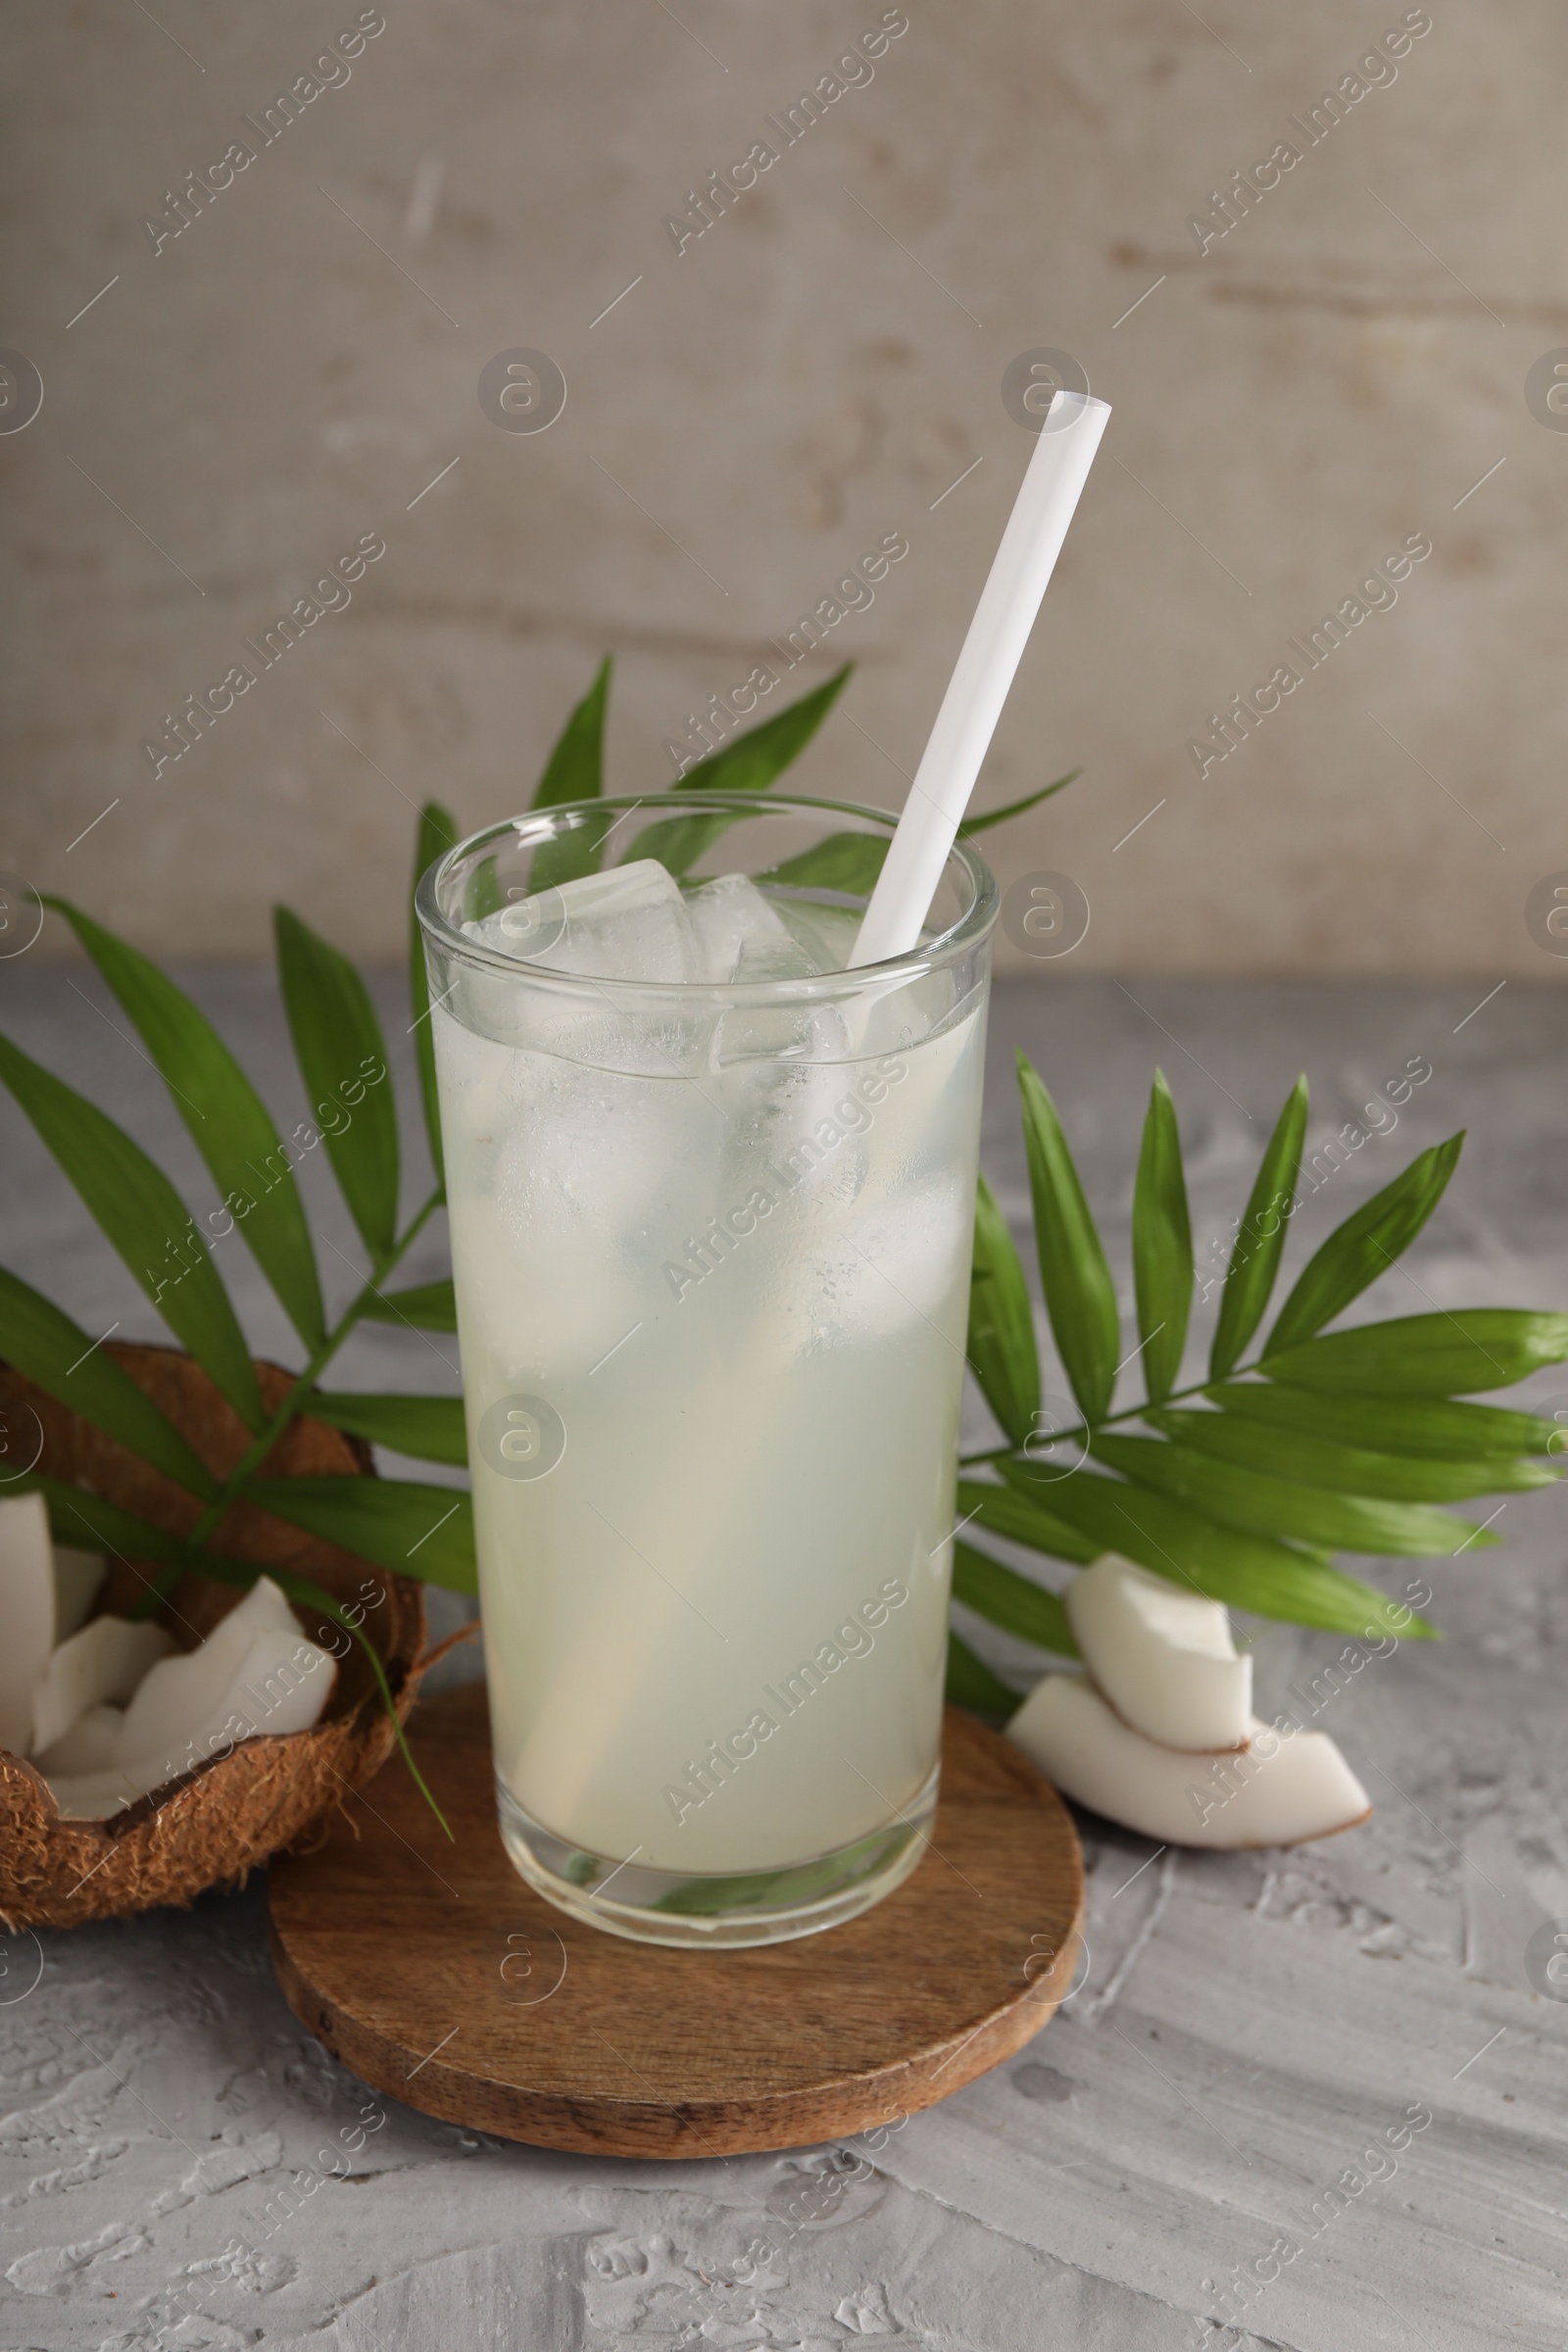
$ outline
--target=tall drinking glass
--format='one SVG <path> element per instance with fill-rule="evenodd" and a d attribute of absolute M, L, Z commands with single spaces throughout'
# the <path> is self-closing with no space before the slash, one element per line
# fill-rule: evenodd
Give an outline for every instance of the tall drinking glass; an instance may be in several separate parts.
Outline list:
<path fill-rule="evenodd" d="M 894 820 L 869 808 L 677 789 L 649 804 L 604 800 L 536 812 L 476 834 L 430 868 L 417 892 L 430 981 L 502 1838 L 521 1877 L 559 1906 L 612 1933 L 660 1943 L 720 1947 L 783 1940 L 847 1921 L 890 1891 L 920 1860 L 935 1804 L 995 882 L 968 847 L 951 856 L 921 947 L 859 971 L 843 969 Z"/>

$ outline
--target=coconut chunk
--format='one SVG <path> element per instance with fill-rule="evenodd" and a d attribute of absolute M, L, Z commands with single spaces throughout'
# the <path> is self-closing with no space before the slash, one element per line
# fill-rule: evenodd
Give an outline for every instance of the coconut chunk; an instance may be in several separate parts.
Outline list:
<path fill-rule="evenodd" d="M 1081 1572 L 1065 1591 L 1064 1603 L 1077 1644 L 1098 1687 L 1130 1727 L 1163 1745 L 1194 1750 L 1235 1749 L 1247 1742 L 1251 1716 L 1252 1666 L 1250 1654 L 1237 1655 L 1226 1607 L 1111 1552 Z"/>
<path fill-rule="evenodd" d="M 55 1640 L 56 1620 L 55 1573 L 46 1503 L 42 1495 L 32 1493 L 0 1500 L 0 1619 L 5 1635 L 0 1643 L 0 1745 L 19 1755 L 26 1754 L 32 1738 L 32 1692 L 46 1670 Z"/>
<path fill-rule="evenodd" d="M 190 1742 L 198 1751 L 197 1760 L 257 1735 L 277 1736 L 311 1728 L 317 1722 L 332 1690 L 337 1669 L 331 1653 L 306 1639 L 293 1624 L 287 1633 L 266 1626 L 252 1635 L 209 1715 L 195 1727 Z M 169 1759 L 178 1770 L 187 1768 L 184 1758 Z"/>
<path fill-rule="evenodd" d="M 269 1643 L 267 1672 L 300 1646 L 319 1659 L 328 1655 L 306 1641 L 280 1589 L 264 1575 L 194 1651 L 167 1656 L 148 1671 L 128 1704 L 115 1761 L 181 1754 L 191 1741 L 223 1723 L 230 1708 L 229 1690 L 248 1673 L 252 1644 L 264 1637 Z M 269 1730 L 307 1728 L 292 1722 L 266 1725 Z"/>
<path fill-rule="evenodd" d="M 131 1698 L 149 1668 L 175 1648 L 171 1635 L 155 1624 L 107 1615 L 93 1619 L 56 1647 L 33 1693 L 31 1753 L 35 1754 L 56 1744 L 88 1709 L 107 1701 L 122 1705 Z"/>
<path fill-rule="evenodd" d="M 311 1728 L 318 1721 L 335 1683 L 336 1665 L 329 1652 L 307 1640 L 292 1621 L 286 1633 L 274 1624 L 240 1630 L 238 1641 L 224 1639 L 238 1609 L 194 1652 L 166 1659 L 151 1669 L 117 1731 L 108 1758 L 83 1771 L 45 1771 L 58 1807 L 67 1818 L 104 1818 L 253 1736 L 285 1734 Z M 176 1681 L 180 1667 L 193 1671 Z"/>
<path fill-rule="evenodd" d="M 56 1544 L 53 1548 L 56 1604 L 55 1642 L 64 1642 L 85 1623 L 108 1571 L 105 1555 Z"/>
<path fill-rule="evenodd" d="M 1226 1850 L 1289 1845 L 1333 1834 L 1367 1818 L 1372 1802 L 1332 1740 L 1322 1733 L 1269 1727 L 1251 1718 L 1247 1746 L 1231 1754 L 1200 1754 L 1157 1743 L 1129 1727 L 1084 1676 L 1054 1672 L 1039 1685 L 1007 1726 L 1008 1734 L 1059 1788 L 1079 1802 L 1136 1832 L 1165 1843 Z"/>
<path fill-rule="evenodd" d="M 41 1773 L 53 1783 L 58 1777 L 97 1772 L 109 1766 L 122 1720 L 122 1707 L 107 1703 L 91 1705 L 57 1741 L 37 1752 L 32 1759 Z"/>
<path fill-rule="evenodd" d="M 279 1587 L 271 1578 L 262 1574 L 214 1632 L 244 1627 L 248 1632 L 271 1628 L 287 1633 L 298 1633 L 299 1628 L 290 1603 Z"/>

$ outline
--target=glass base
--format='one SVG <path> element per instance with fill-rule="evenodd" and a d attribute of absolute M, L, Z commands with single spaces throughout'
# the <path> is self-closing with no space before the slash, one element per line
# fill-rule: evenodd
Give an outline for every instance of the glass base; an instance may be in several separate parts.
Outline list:
<path fill-rule="evenodd" d="M 525 1882 L 560 1910 L 608 1933 L 639 1941 L 688 1948 L 729 1949 L 790 1940 L 840 1926 L 878 1903 L 915 1869 L 928 1847 L 938 1789 L 939 1766 L 907 1808 L 882 1830 L 841 1848 L 764 1873 L 727 1873 L 699 1878 L 592 1853 L 564 1842 L 526 1814 L 498 1777 L 497 1799 L 502 1839 L 512 1863 Z"/>

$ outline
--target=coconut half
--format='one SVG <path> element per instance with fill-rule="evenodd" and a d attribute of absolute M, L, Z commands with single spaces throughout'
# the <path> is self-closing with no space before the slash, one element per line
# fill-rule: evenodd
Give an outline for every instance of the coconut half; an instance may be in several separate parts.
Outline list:
<path fill-rule="evenodd" d="M 65 1738 L 64 1754 L 27 1759 L 32 1691 L 65 1615 L 13 1688 L 26 1688 L 27 1711 L 0 1744 L 0 1920 L 10 1929 L 60 1927 L 191 1901 L 206 1888 L 240 1884 L 248 1872 L 302 1836 L 371 1777 L 391 1752 L 395 1737 L 370 1667 L 353 1641 L 322 1636 L 337 1657 L 336 1678 L 324 1710 L 309 1730 L 286 1730 L 283 1710 L 263 1714 L 256 1737 L 244 1737 L 111 1817 L 64 1817 L 40 1764 L 73 1778 L 95 1778 L 120 1725 L 109 1701 L 85 1714 Z M 247 1503 L 234 1503 L 217 1535 L 221 1553 L 307 1579 L 362 1616 L 365 1636 L 377 1651 L 400 1717 L 408 1714 L 426 1664 L 422 1588 L 412 1578 L 385 1572 Z M 0 1363 L 0 1410 L 35 1414 L 45 1439 L 38 1468 L 64 1490 L 77 1488 L 178 1537 L 188 1533 L 201 1507 L 192 1497 L 12 1368 Z M 176 1349 L 109 1340 L 104 1348 L 180 1429 L 218 1478 L 228 1474 L 250 1447 L 253 1436 L 198 1365 Z M 274 1446 L 268 1472 L 280 1477 L 374 1475 L 368 1448 L 337 1430 L 302 1418 Z M 180 1577 L 155 1615 L 178 1642 L 200 1641 L 235 1610 L 233 1589 L 189 1575 Z M 157 1563 L 115 1555 L 93 1606 L 129 1618 L 159 1572 Z M 294 1383 L 281 1367 L 257 1364 L 265 1408 L 274 1412 Z M 6 1607 L 5 1670 L 18 1639 L 18 1612 Z M 292 1649 L 319 1627 L 307 1611 L 287 1639 Z M 268 1700 L 268 1677 L 241 1674 Z"/>
<path fill-rule="evenodd" d="M 1151 1740 L 1172 1747 L 1199 1750 L 1237 1749 L 1248 1741 L 1251 1722 L 1252 1663 L 1250 1654 L 1237 1654 L 1225 1606 L 1112 1553 L 1080 1572 L 1062 1595 L 1073 1635 L 1097 1686 L 1128 1725 Z"/>
<path fill-rule="evenodd" d="M 1039 1685 L 1007 1726 L 1007 1733 L 1064 1793 L 1107 1818 L 1162 1843 L 1227 1850 L 1290 1845 L 1334 1834 L 1368 1818 L 1373 1804 L 1332 1740 L 1322 1733 L 1276 1729 L 1251 1719 L 1247 1746 L 1230 1754 L 1198 1753 L 1155 1742 L 1130 1728 L 1084 1676 L 1054 1672 Z"/>

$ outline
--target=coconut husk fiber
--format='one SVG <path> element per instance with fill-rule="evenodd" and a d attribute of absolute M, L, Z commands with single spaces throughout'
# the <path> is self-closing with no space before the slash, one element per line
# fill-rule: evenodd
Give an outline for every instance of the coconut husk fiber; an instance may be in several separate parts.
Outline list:
<path fill-rule="evenodd" d="M 338 1663 L 334 1688 L 321 1719 L 310 1731 L 255 1736 L 174 1779 L 103 1822 L 62 1820 L 46 1782 L 26 1760 L 0 1749 L 0 1916 L 10 1928 L 66 1927 L 167 1905 L 187 1905 L 209 1887 L 236 1886 L 270 1854 L 305 1838 L 329 1810 L 373 1776 L 391 1753 L 395 1736 L 368 1663 L 356 1642 Z M 342 1604 L 359 1599 L 366 1607 L 362 1630 L 381 1658 L 400 1718 L 408 1716 L 426 1665 L 423 1592 L 418 1582 L 383 1571 L 249 1504 L 235 1504 L 214 1534 L 213 1550 L 309 1577 Z M 185 1534 L 201 1513 L 197 1500 L 10 1368 L 0 1364 L 0 1412 L 14 1430 L 29 1409 L 44 1432 L 38 1470 L 98 1495 L 173 1534 Z M 110 1351 L 221 1478 L 246 1451 L 251 1435 L 201 1368 L 180 1350 L 155 1346 L 111 1344 Z M 344 1433 L 302 1417 L 287 1428 L 264 1465 L 270 1475 L 375 1475 L 368 1446 Z M 237 1588 L 187 1575 L 174 1586 L 156 1615 L 182 1648 L 191 1649 L 243 1595 Z M 128 1613 L 157 1572 L 155 1565 L 113 1557 L 93 1613 Z M 282 1368 L 261 1361 L 256 1366 L 267 1410 L 274 1410 L 293 1382 Z M 317 1630 L 297 1608 L 305 1635 Z"/>

